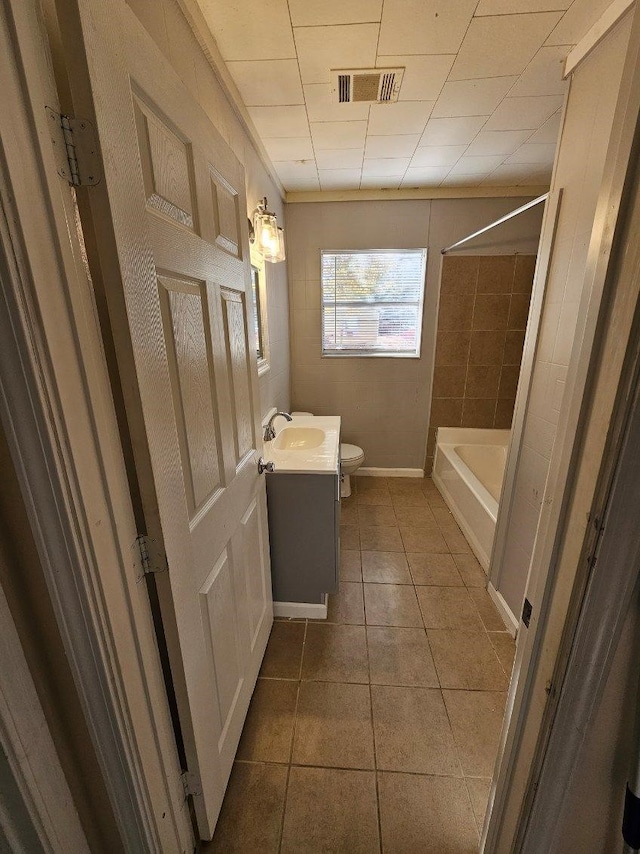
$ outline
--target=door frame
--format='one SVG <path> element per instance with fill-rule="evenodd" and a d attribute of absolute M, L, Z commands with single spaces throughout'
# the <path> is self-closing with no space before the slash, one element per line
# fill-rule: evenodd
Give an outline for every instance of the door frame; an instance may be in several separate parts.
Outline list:
<path fill-rule="evenodd" d="M 0 100 L 6 120 L 0 132 L 0 249 L 5 263 L 1 282 L 0 329 L 3 357 L 0 361 L 0 412 L 66 654 L 126 851 L 193 850 L 193 835 L 137 542 L 137 529 L 90 279 L 86 269 L 74 191 L 57 174 L 44 106 L 58 106 L 47 39 L 38 3 L 21 0 L 0 0 L 0 32 L 7 47 L 0 59 L 6 67 Z"/>
<path fill-rule="evenodd" d="M 535 785 L 519 837 L 521 851 L 554 850 L 556 830 L 566 816 L 566 803 L 575 771 L 580 765 L 582 748 L 600 703 L 628 612 L 638 585 L 638 569 L 640 558 L 640 531 L 636 512 L 640 502 L 640 248 L 640 172 L 636 165 L 632 191 L 633 195 L 625 230 L 626 253 L 619 244 L 612 279 L 624 284 L 612 297 L 608 313 L 609 341 L 601 351 L 606 362 L 624 362 L 615 398 L 614 410 L 608 422 L 607 448 L 600 467 L 597 487 L 590 515 L 593 523 L 583 546 L 566 629 L 563 635 L 554 681 L 556 686 L 544 748 L 534 768 Z M 602 398 L 607 396 L 611 368 L 606 365 L 591 394 L 591 410 L 600 413 Z M 593 439 L 602 428 L 587 429 L 583 447 L 588 458 Z M 627 347 L 618 347 L 616 339 L 629 332 Z M 627 328 L 622 320 L 625 316 L 634 318 Z M 620 790 L 620 804 L 625 797 Z"/>
<path fill-rule="evenodd" d="M 9 850 L 26 851 L 44 850 L 73 852 L 77 854 L 89 854 L 90 849 L 57 754 L 46 720 L 3 589 L 0 586 L 0 658 L 3 662 L 3 678 L 0 682 L 0 777 L 4 799 L 0 805 L 0 841 L 8 842 Z"/>
<path fill-rule="evenodd" d="M 562 637 L 573 634 L 579 614 L 569 606 L 571 591 L 585 535 L 576 539 L 575 530 L 585 530 L 585 513 L 592 508 L 598 472 L 589 472 L 586 478 L 579 479 L 578 451 L 590 422 L 589 397 L 597 370 L 611 354 L 600 352 L 604 334 L 601 322 L 607 307 L 607 286 L 611 286 L 614 241 L 625 227 L 630 214 L 625 193 L 630 174 L 630 164 L 637 145 L 637 125 L 640 112 L 640 7 L 635 7 L 631 31 L 590 242 L 584 285 L 562 407 L 527 584 L 527 596 L 535 605 L 528 630 L 521 621 L 515 661 L 490 798 L 490 805 L 482 836 L 481 851 L 505 853 L 514 849 L 527 820 L 535 787 L 535 779 L 544 757 L 561 675 L 557 668 L 562 650 Z M 619 373 L 610 377 L 608 406 L 611 410 L 622 364 L 615 363 Z M 601 436 L 592 453 L 603 455 L 606 436 Z M 576 500 L 581 502 L 582 517 L 573 511 Z"/>

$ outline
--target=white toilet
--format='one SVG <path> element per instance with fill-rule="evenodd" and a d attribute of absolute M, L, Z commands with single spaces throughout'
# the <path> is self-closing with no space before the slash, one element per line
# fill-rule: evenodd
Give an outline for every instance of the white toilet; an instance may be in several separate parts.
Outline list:
<path fill-rule="evenodd" d="M 350 475 L 354 474 L 364 461 L 365 457 L 364 451 L 360 447 L 346 443 L 341 443 L 340 448 L 341 470 L 341 497 L 345 498 L 351 495 Z M 290 414 L 293 416 L 312 416 L 313 412 L 295 411 Z"/>

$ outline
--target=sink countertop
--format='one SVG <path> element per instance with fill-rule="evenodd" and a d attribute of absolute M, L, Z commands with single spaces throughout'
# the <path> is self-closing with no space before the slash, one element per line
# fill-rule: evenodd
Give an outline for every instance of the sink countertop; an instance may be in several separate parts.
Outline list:
<path fill-rule="evenodd" d="M 339 462 L 340 427 L 341 420 L 339 416 L 294 416 L 290 423 L 282 417 L 277 418 L 274 425 L 276 432 L 276 439 L 264 443 L 263 456 L 265 460 L 274 462 L 276 473 L 336 474 Z M 274 446 L 279 434 L 287 427 L 314 427 L 325 431 L 325 438 L 322 444 L 315 448 L 300 450 L 280 450 Z"/>

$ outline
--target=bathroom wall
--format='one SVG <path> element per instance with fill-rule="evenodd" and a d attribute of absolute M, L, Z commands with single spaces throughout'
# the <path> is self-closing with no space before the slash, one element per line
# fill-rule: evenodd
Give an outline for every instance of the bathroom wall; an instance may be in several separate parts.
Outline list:
<path fill-rule="evenodd" d="M 458 199 L 307 203 L 286 204 L 286 227 L 290 297 L 292 407 L 321 414 L 339 414 L 343 420 L 342 440 L 362 446 L 366 455 L 365 466 L 392 468 L 424 468 L 435 349 L 440 274 L 442 262 L 441 249 L 523 204 L 528 198 L 492 198 L 484 199 Z M 428 251 L 421 354 L 419 359 L 336 357 L 322 359 L 320 329 L 320 249 L 414 248 L 426 247 Z M 536 254 L 542 214 L 541 205 L 479 238 L 461 252 L 461 256 Z"/>
<path fill-rule="evenodd" d="M 443 258 L 441 278 L 433 388 L 427 454 L 426 470 L 430 471 L 433 457 L 436 428 L 442 426 L 510 429 L 513 412 L 536 259 L 536 255 L 448 255 Z"/>
<path fill-rule="evenodd" d="M 597 204 L 631 23 L 628 15 L 578 67 L 572 77 L 552 185 L 563 192 L 547 282 L 534 365 L 503 560 L 500 571 L 491 580 L 515 616 L 519 617 L 559 420 L 582 294 L 590 239 L 596 216 Z"/>
<path fill-rule="evenodd" d="M 252 212 L 259 200 L 264 196 L 268 197 L 269 205 L 282 223 L 284 216 L 284 208 L 278 188 L 265 168 L 252 142 L 225 94 L 181 10 L 177 0 L 126 0 L 130 7 L 153 38 L 159 48 L 178 74 L 192 97 L 198 102 L 245 168 L 248 214 Z M 274 406 L 285 410 L 289 408 L 289 345 L 287 267 L 283 262 L 276 264 L 266 264 L 267 296 L 267 310 L 269 321 L 270 370 L 261 375 L 259 382 L 262 415 Z"/>

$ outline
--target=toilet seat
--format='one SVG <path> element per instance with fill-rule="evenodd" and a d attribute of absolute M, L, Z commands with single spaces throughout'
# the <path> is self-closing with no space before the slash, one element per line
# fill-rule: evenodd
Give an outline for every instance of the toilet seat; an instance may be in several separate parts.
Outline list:
<path fill-rule="evenodd" d="M 340 450 L 341 461 L 345 463 L 353 463 L 359 460 L 364 460 L 364 452 L 360 447 L 346 443 L 341 443 Z"/>

